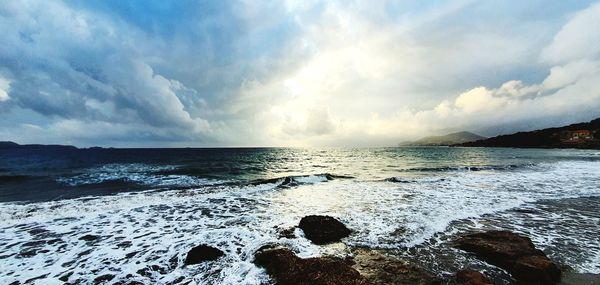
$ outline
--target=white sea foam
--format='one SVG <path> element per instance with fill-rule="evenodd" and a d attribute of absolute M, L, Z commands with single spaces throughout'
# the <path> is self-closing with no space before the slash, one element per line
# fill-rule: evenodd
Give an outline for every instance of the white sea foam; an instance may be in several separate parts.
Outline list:
<path fill-rule="evenodd" d="M 443 233 L 454 233 L 468 227 L 478 227 L 477 221 L 487 218 L 486 225 L 517 217 L 508 210 L 517 207 L 539 208 L 538 202 L 600 195 L 600 162 L 565 161 L 541 166 L 537 169 L 520 169 L 508 171 L 469 171 L 440 174 L 442 179 L 416 179 L 410 183 L 396 183 L 381 181 L 333 180 L 325 183 L 327 176 L 294 177 L 300 184 L 294 187 L 278 188 L 278 182 L 251 186 L 218 186 L 187 190 L 153 191 L 29 204 L 9 203 L 0 204 L 0 218 L 4 223 L 0 230 L 1 273 L 0 283 L 5 284 L 41 276 L 37 283 L 49 284 L 70 273 L 68 280 L 92 284 L 95 277 L 114 274 L 112 281 L 127 280 L 163 284 L 183 278 L 195 284 L 263 284 L 269 280 L 264 271 L 252 264 L 254 251 L 265 244 L 276 243 L 286 245 L 303 257 L 327 254 L 346 255 L 348 250 L 335 245 L 317 247 L 302 237 L 301 230 L 295 230 L 300 238 L 290 239 L 278 236 L 279 230 L 297 225 L 301 217 L 312 214 L 323 214 L 335 216 L 356 232 L 344 241 L 348 244 L 384 248 L 408 248 L 418 246 Z M 585 260 L 578 264 L 571 264 L 577 271 L 598 273 L 600 242 L 592 237 L 575 235 L 572 228 L 558 229 L 533 227 L 526 229 L 537 245 L 561 251 L 559 239 L 580 239 L 593 250 L 575 259 L 564 258 L 565 262 Z M 219 261 L 183 267 L 186 252 L 200 243 L 217 247 L 227 253 Z M 549 210 L 538 215 L 534 213 L 522 220 L 523 228 L 516 230 L 525 231 L 526 221 L 531 220 L 551 225 L 560 219 Z M 98 236 L 96 241 L 79 240 L 86 234 Z M 587 218 L 573 214 L 562 218 L 574 220 Z M 456 228 L 450 225 L 461 221 L 473 221 Z"/>
<path fill-rule="evenodd" d="M 152 165 L 137 163 L 127 163 L 125 164 L 108 164 L 88 169 L 83 173 L 72 176 L 64 177 L 58 177 L 56 181 L 72 186 L 102 183 L 108 181 L 121 180 L 155 187 L 176 186 L 190 186 L 213 185 L 221 183 L 224 181 L 212 179 L 193 177 L 195 176 L 172 174 L 160 174 L 161 171 L 175 170 L 177 166 L 167 165 Z"/>
<path fill-rule="evenodd" d="M 293 180 L 300 183 L 312 184 L 321 182 L 325 182 L 328 181 L 327 176 L 325 175 L 310 175 L 308 176 L 299 176 L 293 177 Z"/>

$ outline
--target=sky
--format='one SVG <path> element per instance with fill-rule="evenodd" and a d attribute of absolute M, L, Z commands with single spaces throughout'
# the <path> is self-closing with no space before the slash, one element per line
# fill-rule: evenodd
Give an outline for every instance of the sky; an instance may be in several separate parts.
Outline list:
<path fill-rule="evenodd" d="M 152 147 L 251 146 L 392 146 L 402 141 L 464 130 L 490 136 L 591 120 L 600 116 L 600 3 L 596 1 L 420 1 L 252 1 L 246 0 L 216 1 L 123 1 L 119 0 L 61 1 L 0 0 L 0 139 L 24 143 L 52 143 L 84 146 Z"/>

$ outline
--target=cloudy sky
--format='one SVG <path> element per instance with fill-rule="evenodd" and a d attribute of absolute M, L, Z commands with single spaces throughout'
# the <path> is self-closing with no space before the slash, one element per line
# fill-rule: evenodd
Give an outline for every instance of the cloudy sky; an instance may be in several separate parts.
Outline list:
<path fill-rule="evenodd" d="M 56 1 L 0 0 L 0 139 L 26 143 L 57 143 L 84 146 L 383 146 L 427 135 L 466 130 L 488 136 L 590 120 L 600 116 L 600 3 L 589 1 L 237 1 Z"/>

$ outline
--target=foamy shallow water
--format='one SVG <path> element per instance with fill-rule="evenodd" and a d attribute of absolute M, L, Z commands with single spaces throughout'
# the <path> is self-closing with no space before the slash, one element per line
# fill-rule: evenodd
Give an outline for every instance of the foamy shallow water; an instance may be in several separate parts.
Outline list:
<path fill-rule="evenodd" d="M 297 239 L 279 238 L 279 231 L 297 225 L 301 217 L 312 214 L 325 214 L 335 216 L 356 232 L 344 241 L 348 246 L 364 246 L 387 249 L 401 257 L 417 261 L 438 275 L 445 276 L 464 266 L 476 267 L 501 275 L 500 271 L 450 247 L 451 240 L 458 234 L 480 229 L 505 228 L 526 234 L 553 258 L 581 273 L 600 273 L 600 241 L 594 234 L 600 230 L 600 217 L 598 211 L 600 192 L 600 162 L 575 160 L 540 164 L 512 169 L 454 170 L 399 178 L 397 182 L 357 178 L 329 180 L 321 175 L 294 178 L 297 184 L 281 187 L 280 182 L 257 185 L 221 185 L 182 190 L 152 191 L 36 203 L 0 203 L 0 218 L 3 222 L 0 232 L 0 284 L 9 284 L 16 281 L 34 284 L 62 284 L 61 278 L 72 283 L 93 284 L 96 278 L 112 276 L 107 285 L 120 281 L 136 281 L 146 284 L 169 284 L 177 282 L 193 284 L 267 284 L 271 282 L 263 270 L 253 265 L 253 253 L 261 246 L 272 243 L 284 244 L 304 257 L 330 254 L 342 256 L 350 254 L 346 247 L 337 245 L 314 246 L 296 229 Z M 199 244 L 207 244 L 223 250 L 227 255 L 217 261 L 190 266 L 182 266 L 187 250 Z M 86 235 L 98 236 L 96 240 L 88 241 L 79 239 Z"/>

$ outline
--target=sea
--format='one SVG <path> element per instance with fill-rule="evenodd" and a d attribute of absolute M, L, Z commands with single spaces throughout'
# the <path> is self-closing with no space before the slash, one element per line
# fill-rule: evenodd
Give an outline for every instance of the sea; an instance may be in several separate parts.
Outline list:
<path fill-rule="evenodd" d="M 569 272 L 600 275 L 600 150 L 435 147 L 400 147 L 396 148 L 292 148 L 68 149 L 0 149 L 0 284 L 274 284 L 266 272 L 253 264 L 254 252 L 263 246 L 275 244 L 287 247 L 303 258 L 328 255 L 344 258 L 352 255 L 352 248 L 367 247 L 420 266 L 442 278 L 451 278 L 457 270 L 468 268 L 483 271 L 501 285 L 515 282 L 506 272 L 453 247 L 456 238 L 467 233 L 497 229 L 509 230 L 530 237 L 535 245 Z M 297 227 L 293 238 L 281 232 L 297 226 L 301 218 L 308 215 L 331 215 L 354 231 L 340 243 L 314 246 Z M 185 254 L 200 243 L 216 247 L 226 254 L 219 260 L 184 266 Z"/>

